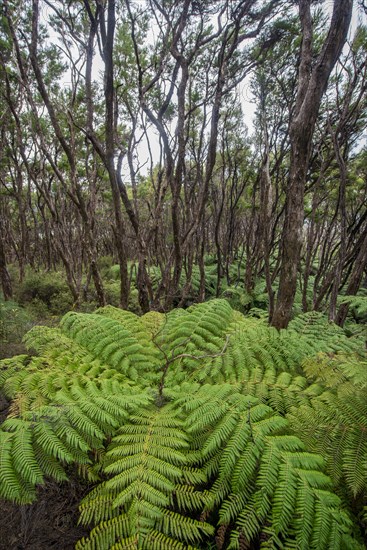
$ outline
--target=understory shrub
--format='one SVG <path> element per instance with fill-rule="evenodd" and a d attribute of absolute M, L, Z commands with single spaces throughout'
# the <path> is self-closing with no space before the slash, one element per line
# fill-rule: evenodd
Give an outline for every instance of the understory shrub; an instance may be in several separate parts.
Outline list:
<path fill-rule="evenodd" d="M 33 326 L 33 319 L 29 311 L 26 310 L 13 301 L 5 301 L 0 298 L 0 357 L 4 357 L 4 353 L 10 354 L 15 349 L 16 350 L 24 335 Z M 19 350 L 15 352 L 19 354 Z"/>
<path fill-rule="evenodd" d="M 56 315 L 64 314 L 66 311 L 70 310 L 73 304 L 73 300 L 70 292 L 62 274 L 57 272 L 47 273 L 37 273 L 33 272 L 28 274 L 17 290 L 17 301 L 23 306 L 32 304 L 33 310 L 37 313 L 39 317 L 45 316 L 49 313 Z"/>

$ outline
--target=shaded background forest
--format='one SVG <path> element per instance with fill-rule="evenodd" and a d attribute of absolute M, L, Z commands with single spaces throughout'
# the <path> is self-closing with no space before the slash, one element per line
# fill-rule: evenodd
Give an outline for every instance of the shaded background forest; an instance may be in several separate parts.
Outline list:
<path fill-rule="evenodd" d="M 168 310 L 212 297 L 225 296 L 243 312 L 255 307 L 267 310 L 273 326 L 285 327 L 294 313 L 315 310 L 327 312 L 330 318 L 342 326 L 348 313 L 362 321 L 358 310 L 366 294 L 367 210 L 366 90 L 367 36 L 365 3 L 355 1 L 315 2 L 308 0 L 233 1 L 170 0 L 124 1 L 3 1 L 1 11 L 0 43 L 1 113 L 0 191 L 1 195 L 0 266 L 3 295 L 3 336 L 8 339 L 30 315 L 36 318 L 62 314 L 72 308 L 88 310 L 110 303 L 139 312 Z M 247 130 L 244 116 L 251 100 L 255 112 L 252 131 Z M 28 314 L 10 300 L 28 305 Z"/>

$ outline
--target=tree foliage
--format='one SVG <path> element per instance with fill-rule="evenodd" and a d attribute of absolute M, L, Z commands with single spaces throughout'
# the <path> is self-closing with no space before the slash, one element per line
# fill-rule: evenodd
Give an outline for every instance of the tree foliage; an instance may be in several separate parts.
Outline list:
<path fill-rule="evenodd" d="M 366 259 L 366 156 L 361 139 L 366 127 L 366 27 L 364 13 L 356 1 L 333 1 L 333 18 L 326 5 L 305 0 L 235 1 L 99 1 L 4 0 L 0 14 L 1 143 L 0 168 L 1 217 L 0 232 L 0 273 L 5 299 L 16 293 L 17 280 L 9 273 L 8 264 L 18 264 L 20 282 L 27 278 L 27 268 L 53 271 L 62 268 L 74 308 L 91 299 L 101 306 L 112 300 L 124 308 L 166 310 L 204 299 L 214 293 L 217 298 L 233 283 L 251 297 L 260 278 L 266 293 L 269 318 L 278 326 L 287 324 L 301 306 L 303 311 L 322 310 L 341 326 L 346 322 L 349 305 L 337 302 L 338 293 L 355 296 L 364 282 Z M 102 260 L 108 255 L 119 268 L 119 279 L 111 290 L 103 277 Z M 209 255 L 215 268 L 214 292 L 208 290 L 213 272 L 205 269 Z M 254 110 L 253 125 L 247 128 L 249 110 Z M 310 120 L 307 148 L 303 142 L 305 129 Z M 356 15 L 348 32 L 348 21 L 353 8 Z M 299 152 L 296 146 L 297 127 L 300 131 Z M 238 265 L 237 277 L 230 272 Z"/>

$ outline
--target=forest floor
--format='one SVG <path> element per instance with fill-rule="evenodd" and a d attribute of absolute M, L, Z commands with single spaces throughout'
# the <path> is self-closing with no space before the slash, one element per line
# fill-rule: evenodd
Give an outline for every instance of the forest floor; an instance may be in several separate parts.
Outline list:
<path fill-rule="evenodd" d="M 50 549 L 61 550 L 73 550 L 77 541 L 88 534 L 87 529 L 77 525 L 79 515 L 78 508 L 80 500 L 91 488 L 74 481 L 68 483 L 58 484 L 54 482 L 48 482 L 39 489 L 38 499 L 34 504 L 21 506 L 0 500 L 0 550 L 46 550 Z"/>

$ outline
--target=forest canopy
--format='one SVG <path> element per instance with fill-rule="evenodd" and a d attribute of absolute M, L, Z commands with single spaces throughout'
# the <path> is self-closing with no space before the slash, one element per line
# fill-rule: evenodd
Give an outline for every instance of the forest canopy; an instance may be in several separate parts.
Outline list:
<path fill-rule="evenodd" d="M 1 10 L 1 142 L 0 172 L 1 198 L 1 274 L 4 297 L 9 299 L 31 271 L 62 271 L 69 304 L 78 307 L 87 298 L 102 306 L 113 299 L 124 308 L 133 302 L 143 313 L 151 309 L 165 310 L 208 297 L 208 284 L 214 284 L 213 294 L 220 297 L 228 288 L 243 292 L 243 301 L 256 294 L 260 280 L 267 297 L 270 321 L 278 328 L 287 326 L 295 307 L 328 311 L 330 319 L 343 325 L 349 306 L 338 304 L 338 293 L 356 296 L 365 276 L 367 227 L 366 210 L 366 146 L 363 136 L 366 126 L 366 8 L 363 2 L 335 1 L 331 10 L 330 2 L 272 0 L 265 2 L 203 1 L 14 1 L 4 0 Z M 109 284 L 103 271 L 108 262 L 121 286 Z M 250 130 L 246 126 L 248 108 L 255 112 Z M 6 264 L 17 265 L 18 273 L 12 280 Z"/>

